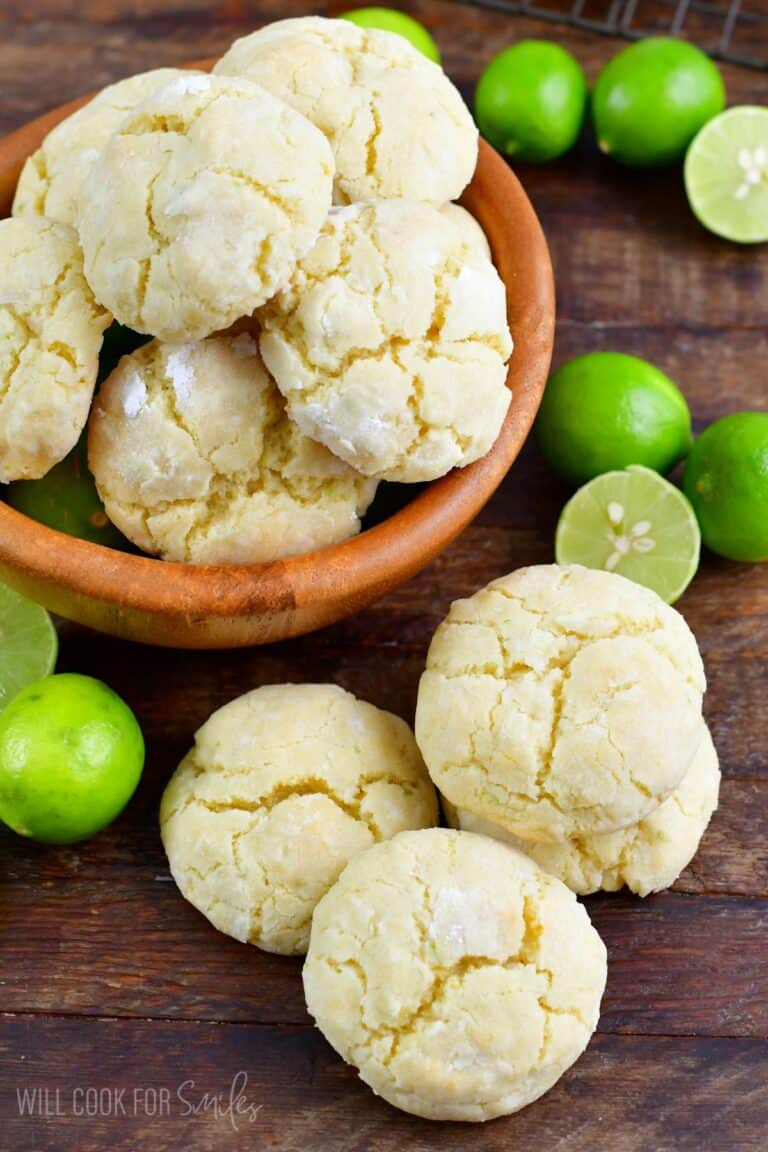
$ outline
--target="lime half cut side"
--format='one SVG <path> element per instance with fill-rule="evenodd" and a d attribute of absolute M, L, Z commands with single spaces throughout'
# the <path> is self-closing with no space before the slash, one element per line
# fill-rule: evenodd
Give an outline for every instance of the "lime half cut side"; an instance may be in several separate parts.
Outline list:
<path fill-rule="evenodd" d="M 564 508 L 557 527 L 555 548 L 557 563 L 576 564 L 618 573 L 653 590 L 668 603 L 674 603 L 690 583 L 698 568 L 700 551 L 700 531 L 692 507 L 680 490 L 653 471 L 639 466 L 632 466 L 625 470 L 608 472 L 595 478 L 578 490 Z"/>
<path fill-rule="evenodd" d="M 27 599 L 6 585 L 0 583 L 0 711 L 4 710 L 14 697 L 29 684 L 50 675 L 54 670 L 58 653 L 58 640 L 56 631 L 48 612 L 41 606 Z"/>
<path fill-rule="evenodd" d="M 768 241 L 768 108 L 753 106 L 739 106 L 728 110 L 706 124 L 691 143 L 685 162 L 685 185 L 691 209 L 702 224 L 716 235 L 738 243 L 756 243 Z"/>

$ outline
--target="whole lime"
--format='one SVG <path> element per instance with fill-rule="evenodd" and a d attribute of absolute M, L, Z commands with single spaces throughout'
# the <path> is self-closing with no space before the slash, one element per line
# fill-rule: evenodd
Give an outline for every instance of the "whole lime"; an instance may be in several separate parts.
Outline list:
<path fill-rule="evenodd" d="M 490 62 L 480 77 L 475 94 L 475 114 L 478 126 L 484 137 L 499 150 L 507 155 L 524 161 L 541 162 L 551 160 L 567 152 L 577 140 L 583 122 L 588 95 L 587 83 L 581 66 L 566 50 L 554 43 L 538 40 L 523 40 L 505 49 Z"/>
<path fill-rule="evenodd" d="M 686 465 L 683 486 L 698 518 L 704 543 L 714 552 L 734 560 L 754 562 L 768 561 L 768 412 L 742 412 L 727 416 L 710 425 L 696 441 Z"/>
<path fill-rule="evenodd" d="M 690 142 L 703 125 L 724 109 L 726 96 L 722 76 L 710 58 L 694 45 L 674 38 L 656 37 L 638 41 L 619 52 L 602 70 L 595 84 L 592 97 L 592 112 L 596 136 L 601 150 L 629 166 L 648 167 L 672 163 L 682 159 Z"/>
<path fill-rule="evenodd" d="M 439 50 L 432 36 L 423 25 L 403 12 L 385 7 L 365 7 L 344 12 L 340 17 L 364 28 L 373 28 L 398 34 L 406 39 L 427 58 L 440 65 L 441 60 Z"/>
<path fill-rule="evenodd" d="M 86 444 L 84 436 L 74 450 L 40 479 L 19 481 L 8 485 L 6 500 L 8 504 L 32 519 L 72 536 L 114 548 L 131 548 L 130 544 L 109 520 L 97 492 L 94 481 L 88 469 Z"/>
<path fill-rule="evenodd" d="M 575 484 L 581 484 L 600 474 L 638 464 L 665 474 L 688 453 L 692 440 L 690 411 L 682 394 L 668 377 L 652 364 L 633 356 L 612 352 L 595 352 L 580 356 L 568 362 L 552 375 L 546 388 L 535 426 L 536 436 L 543 454 L 553 469 Z"/>
<path fill-rule="evenodd" d="M 90 677 L 74 674 L 60 674 L 35 682 L 18 694 L 0 717 L 0 818 L 17 833 L 48 843 L 72 843 L 91 836 L 117 817 L 133 794 L 140 778 L 144 760 L 144 744 L 141 730 L 131 710 L 108 686 Z"/>

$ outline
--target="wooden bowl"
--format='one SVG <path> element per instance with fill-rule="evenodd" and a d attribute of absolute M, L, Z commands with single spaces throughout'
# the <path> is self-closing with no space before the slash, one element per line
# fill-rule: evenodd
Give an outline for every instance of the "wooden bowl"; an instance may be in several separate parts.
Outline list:
<path fill-rule="evenodd" d="M 58 532 L 27 518 L 0 501 L 0 579 L 58 614 L 109 634 L 149 644 L 183 648 L 231 648 L 271 642 L 312 631 L 355 612 L 413 576 L 463 531 L 494 492 L 520 451 L 537 412 L 549 368 L 554 328 L 554 288 L 548 249 L 536 215 L 519 182 L 501 157 L 481 140 L 478 168 L 462 201 L 482 225 L 492 246 L 495 263 L 506 285 L 509 323 L 516 343 L 507 379 L 514 396 L 505 422 L 492 452 L 477 462 L 429 484 L 395 515 L 344 543 L 303 556 L 252 566 L 189 566 L 118 552 Z M 86 97 L 49 112 L 0 141 L 0 216 L 8 215 L 22 163 L 56 124 L 86 102 Z"/>

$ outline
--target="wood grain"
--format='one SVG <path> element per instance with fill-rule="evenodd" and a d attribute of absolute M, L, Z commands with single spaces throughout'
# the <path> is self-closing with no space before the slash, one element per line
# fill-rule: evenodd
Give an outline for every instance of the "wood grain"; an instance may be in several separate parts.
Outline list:
<path fill-rule="evenodd" d="M 432 1124 L 405 1116 L 374 1098 L 315 1032 L 303 1027 L 260 1027 L 186 1022 L 153 1024 L 149 1049 L 146 1026 L 139 1021 L 39 1019 L 16 1017 L 6 1026 L 0 1045 L 0 1101 L 7 1147 L 46 1152 L 74 1146 L 81 1152 L 174 1151 L 192 1146 L 205 1152 L 238 1152 L 245 1147 L 293 1152 L 332 1148 L 350 1152 L 452 1152 L 463 1147 L 478 1152 L 519 1149 L 552 1152 L 637 1152 L 638 1148 L 658 1152 L 764 1152 L 764 1121 L 768 1098 L 768 1044 L 765 1040 L 598 1036 L 578 1063 L 545 1098 L 512 1118 L 483 1126 Z M 234 1076 L 247 1070 L 246 1100 L 262 1107 L 251 1124 L 244 1116 L 235 1132 L 227 1117 L 208 1108 L 193 1118 L 182 1114 L 206 1093 L 227 1102 Z M 86 1086 L 124 1089 L 127 1116 L 84 1118 L 72 1115 L 75 1089 Z M 15 1092 L 19 1051 L 26 1053 L 22 1084 L 49 1089 L 48 1104 L 62 1113 L 57 1118 L 19 1117 Z M 168 1115 L 146 1116 L 146 1088 L 168 1091 Z"/>
<path fill-rule="evenodd" d="M 51 851 L 0 834 L 0 1143 L 11 1152 L 120 1152 L 252 1148 L 289 1152 L 508 1152 L 763 1152 L 768 1114 L 768 839 L 768 576 L 765 568 L 740 566 L 705 555 L 700 573 L 680 605 L 702 645 L 710 684 L 705 706 L 725 772 L 721 802 L 698 855 L 671 892 L 640 901 L 623 893 L 592 898 L 587 904 L 610 949 L 610 972 L 599 1033 L 580 1062 L 548 1096 L 516 1117 L 480 1128 L 419 1123 L 377 1102 L 307 1024 L 295 962 L 267 956 L 217 935 L 174 891 L 156 832 L 156 804 L 164 782 L 209 711 L 256 684 L 287 680 L 332 680 L 410 719 L 429 637 L 451 601 L 519 564 L 551 561 L 554 524 L 569 491 L 548 472 L 529 443 L 511 474 L 472 527 L 423 574 L 358 616 L 303 640 L 219 656 L 150 651 L 63 625 L 61 666 L 105 677 L 135 707 L 147 735 L 149 754 L 145 780 L 123 819 L 88 845 Z M 766 408 L 768 261 L 765 250 L 738 250 L 704 234 L 687 213 L 679 173 L 628 174 L 598 157 L 588 137 L 575 154 L 549 167 L 519 169 L 551 241 L 560 298 L 555 362 L 597 347 L 647 356 L 670 374 L 687 393 L 697 427 L 733 409 Z M 183 0 L 29 0 L 0 4 L 0 130 L 8 130 L 54 104 L 131 71 L 215 53 L 261 19 L 310 11 L 304 3 Z M 18 1086 L 60 1087 L 65 1099 L 78 1084 L 175 1089 L 190 1077 L 201 1092 L 225 1092 L 240 1069 L 250 1076 L 248 1095 L 263 1107 L 253 1125 L 234 1133 L 226 1118 L 166 1116 L 20 1118 L 15 1092 Z M 409 7 L 435 31 L 448 67 L 468 95 L 482 65 L 515 35 L 555 35 L 580 57 L 592 79 L 617 42 L 438 0 L 424 0 Z M 726 68 L 730 102 L 768 102 L 768 75 Z"/>

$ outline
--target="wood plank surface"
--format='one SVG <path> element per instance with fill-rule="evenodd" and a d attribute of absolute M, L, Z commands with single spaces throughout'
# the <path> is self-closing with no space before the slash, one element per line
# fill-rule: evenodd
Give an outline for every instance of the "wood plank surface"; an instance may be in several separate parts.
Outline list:
<path fill-rule="evenodd" d="M 91 843 L 70 849 L 45 849 L 0 832 L 0 1147 L 11 1152 L 202 1152 L 249 1147 L 280 1152 L 503 1152 L 765 1152 L 768 1110 L 768 573 L 705 555 L 700 574 L 680 604 L 702 647 L 710 685 L 705 706 L 724 769 L 721 804 L 698 855 L 670 892 L 641 901 L 624 893 L 591 897 L 586 904 L 609 949 L 609 979 L 598 1034 L 582 1059 L 545 1098 L 515 1117 L 480 1127 L 420 1123 L 377 1101 L 311 1027 L 303 1005 L 299 962 L 266 955 L 217 934 L 174 890 L 157 832 L 155 811 L 164 783 L 209 712 L 250 687 L 269 682 L 331 680 L 411 720 L 428 640 L 451 601 L 520 564 L 551 561 L 554 525 L 568 493 L 528 445 L 500 490 L 464 536 L 423 574 L 360 615 L 314 636 L 250 652 L 207 654 L 149 651 L 62 624 L 60 668 L 102 676 L 134 706 L 148 739 L 148 764 L 139 792 L 121 820 Z M 600 158 L 588 134 L 573 155 L 547 167 L 518 169 L 546 229 L 556 271 L 559 310 L 555 363 L 596 347 L 631 352 L 651 359 L 676 379 L 689 397 L 697 429 L 727 411 L 768 406 L 768 256 L 765 249 L 740 250 L 703 233 L 688 211 L 679 172 L 629 173 Z M 294 0 L 0 0 L 0 133 L 56 104 L 134 71 L 220 53 L 236 36 L 269 19 L 311 11 L 337 13 L 345 4 L 311 6 Z M 468 98 L 482 65 L 514 37 L 553 36 L 577 54 L 592 79 L 620 42 L 444 0 L 422 0 L 407 7 L 436 33 L 447 68 Z M 768 103 L 768 74 L 725 67 L 730 103 Z M 243 1071 L 249 1077 L 234 1121 L 226 1109 L 233 1080 Z M 105 1089 L 94 1115 L 85 1115 L 88 1088 Z"/>

